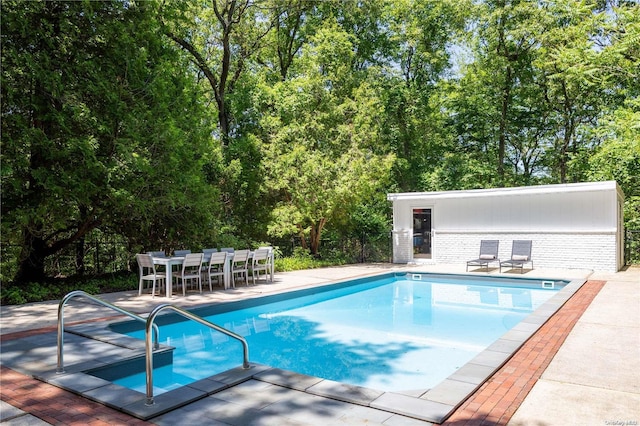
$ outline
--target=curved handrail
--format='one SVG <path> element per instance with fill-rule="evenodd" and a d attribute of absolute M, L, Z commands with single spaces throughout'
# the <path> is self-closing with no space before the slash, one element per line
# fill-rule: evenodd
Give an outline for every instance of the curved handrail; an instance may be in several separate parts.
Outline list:
<path fill-rule="evenodd" d="M 146 346 L 146 386 L 147 398 L 146 405 L 154 405 L 153 386 L 153 358 L 152 343 L 150 337 L 150 330 L 152 326 L 155 326 L 154 321 L 156 316 L 163 310 L 170 309 L 187 318 L 209 327 L 240 341 L 243 346 L 243 369 L 250 369 L 249 359 L 248 344 L 246 340 L 241 336 L 233 332 L 208 321 L 188 311 L 182 309 L 170 304 L 157 305 L 147 318 L 145 336 Z"/>
<path fill-rule="evenodd" d="M 64 307 L 69 300 L 75 297 L 83 296 L 99 304 L 112 309 L 120 313 L 128 316 L 142 322 L 146 323 L 146 319 L 136 314 L 125 310 L 91 295 L 83 291 L 77 290 L 69 293 L 60 301 L 58 309 L 58 321 L 57 328 L 58 332 L 57 341 L 57 373 L 64 373 L 63 356 L 64 334 Z M 159 348 L 159 330 L 157 326 L 154 327 L 155 343 L 155 348 Z"/>

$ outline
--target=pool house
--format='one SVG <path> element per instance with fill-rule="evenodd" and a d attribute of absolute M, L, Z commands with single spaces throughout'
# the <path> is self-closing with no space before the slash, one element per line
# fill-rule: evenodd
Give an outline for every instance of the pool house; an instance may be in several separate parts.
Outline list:
<path fill-rule="evenodd" d="M 392 202 L 393 214 L 393 263 L 459 264 L 478 257 L 481 240 L 499 240 L 499 259 L 510 259 L 513 240 L 532 240 L 532 258 L 534 267 L 589 269 L 596 271 L 618 271 L 624 263 L 623 194 L 616 181 L 531 186 L 523 187 L 431 192 L 389 193 L 386 198 Z"/>

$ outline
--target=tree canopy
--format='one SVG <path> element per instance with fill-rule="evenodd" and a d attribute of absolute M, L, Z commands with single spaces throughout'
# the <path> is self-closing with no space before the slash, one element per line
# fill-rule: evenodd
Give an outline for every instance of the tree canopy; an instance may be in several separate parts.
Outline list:
<path fill-rule="evenodd" d="M 451 2 L 407 0 L 214 0 L 187 2 L 60 1 L 32 2 L 8 0 L 2 2 L 2 279 L 29 282 L 46 277 L 45 260 L 74 245 L 78 250 L 77 272 L 82 273 L 82 243 L 88 234 L 97 230 L 121 236 L 132 250 L 259 242 L 295 236 L 312 254 L 319 254 L 324 233 L 386 232 L 379 223 L 390 216 L 384 198 L 385 192 L 463 189 L 616 179 L 626 193 L 625 222 L 632 229 L 640 226 L 640 3 L 626 0 L 564 0 L 556 1 L 492 0 Z"/>

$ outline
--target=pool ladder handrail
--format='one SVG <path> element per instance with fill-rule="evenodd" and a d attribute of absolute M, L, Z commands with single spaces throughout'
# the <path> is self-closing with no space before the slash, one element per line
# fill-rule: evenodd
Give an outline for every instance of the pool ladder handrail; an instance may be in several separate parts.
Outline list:
<path fill-rule="evenodd" d="M 157 315 L 162 311 L 166 309 L 170 309 L 185 317 L 229 336 L 241 342 L 243 346 L 243 364 L 242 368 L 246 370 L 250 368 L 249 359 L 248 343 L 243 337 L 233 332 L 206 320 L 190 312 L 170 304 L 162 304 L 154 308 L 147 318 L 146 323 L 145 337 L 146 359 L 146 391 L 147 395 L 146 406 L 154 405 L 153 384 L 153 353 L 150 329 L 155 326 L 154 322 Z"/>
<path fill-rule="evenodd" d="M 57 373 L 64 373 L 63 347 L 64 345 L 64 307 L 70 299 L 81 296 L 89 299 L 101 305 L 114 310 L 124 315 L 126 315 L 136 320 L 146 323 L 147 319 L 136 314 L 125 310 L 105 301 L 80 290 L 76 290 L 69 293 L 61 300 L 58 307 L 57 342 Z M 154 325 L 155 348 L 159 349 L 159 329 L 157 325 Z"/>

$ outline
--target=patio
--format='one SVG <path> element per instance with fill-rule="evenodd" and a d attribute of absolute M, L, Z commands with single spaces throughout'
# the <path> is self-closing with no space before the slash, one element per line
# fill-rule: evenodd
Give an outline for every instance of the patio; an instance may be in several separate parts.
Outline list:
<path fill-rule="evenodd" d="M 569 279 L 588 278 L 589 285 L 585 286 L 520 349 L 507 363 L 449 418 L 445 424 L 479 424 L 484 421 L 499 424 L 580 424 L 640 420 L 640 364 L 638 353 L 640 349 L 640 291 L 640 267 L 616 273 L 593 273 L 583 270 L 534 270 L 524 275 Z M 30 372 L 11 370 L 2 365 L 2 421 L 17 422 L 30 420 L 28 424 L 40 424 L 35 415 L 53 424 L 173 424 L 179 419 L 182 424 L 365 424 L 430 424 L 425 422 L 373 409 L 252 380 L 179 409 L 144 422 L 29 377 Z M 172 298 L 170 302 L 183 307 L 247 298 L 392 270 L 462 273 L 465 267 L 440 266 L 359 265 L 276 274 L 274 283 Z M 30 305 L 2 307 L 2 344 L 56 329 L 57 301 Z M 135 291 L 100 296 L 105 300 L 136 313 L 145 314 L 160 302 L 149 295 L 138 297 Z M 92 305 L 73 303 L 66 310 L 70 322 L 99 321 L 112 314 Z"/>

